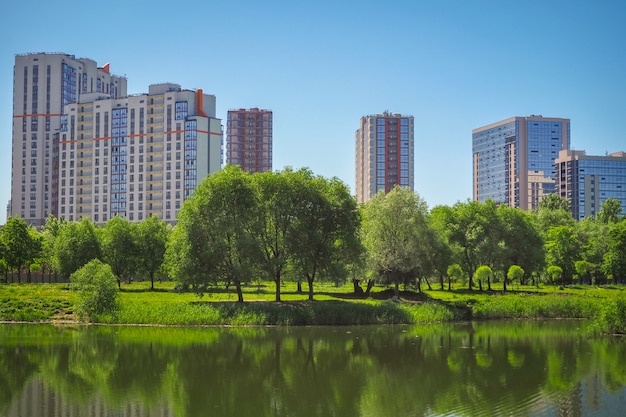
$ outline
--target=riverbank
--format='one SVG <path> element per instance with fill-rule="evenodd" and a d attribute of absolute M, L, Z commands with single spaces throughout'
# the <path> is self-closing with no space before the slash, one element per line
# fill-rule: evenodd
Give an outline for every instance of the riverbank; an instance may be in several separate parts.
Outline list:
<path fill-rule="evenodd" d="M 376 287 L 368 298 L 356 297 L 348 286 L 319 285 L 314 301 L 309 301 L 306 294 L 297 292 L 294 284 L 286 284 L 282 294 L 282 303 L 274 302 L 272 286 L 251 286 L 246 288 L 244 303 L 237 303 L 235 293 L 219 288 L 203 297 L 190 293 L 177 293 L 172 282 L 157 284 L 152 292 L 148 283 L 123 284 L 120 294 L 120 308 L 116 315 L 100 316 L 98 322 L 110 324 L 135 324 L 181 326 L 200 325 L 223 325 L 246 326 L 272 325 L 291 326 L 322 325 L 414 324 L 495 319 L 598 318 L 611 307 L 610 318 L 614 323 L 612 332 L 619 332 L 626 321 L 626 290 L 622 287 L 575 287 L 567 289 L 522 287 L 507 291 L 470 291 L 466 289 L 432 290 L 420 293 L 402 291 L 399 302 L 392 301 L 393 291 Z M 0 320 L 30 322 L 77 322 L 73 309 L 76 294 L 68 290 L 67 284 L 0 284 Z"/>

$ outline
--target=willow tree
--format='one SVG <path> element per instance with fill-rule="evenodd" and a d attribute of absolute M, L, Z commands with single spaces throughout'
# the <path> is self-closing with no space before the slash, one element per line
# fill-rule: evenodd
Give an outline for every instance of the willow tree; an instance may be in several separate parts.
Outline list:
<path fill-rule="evenodd" d="M 257 212 L 256 235 L 260 246 L 261 256 L 259 266 L 266 276 L 275 283 L 275 301 L 281 301 L 281 282 L 287 266 L 292 257 L 293 242 L 301 233 L 297 216 L 302 215 L 307 200 L 301 195 L 306 186 L 307 179 L 311 176 L 310 171 L 305 169 L 294 171 L 289 168 L 278 172 L 265 172 L 256 174 L 252 177 L 258 203 Z"/>
<path fill-rule="evenodd" d="M 397 186 L 388 193 L 379 192 L 363 206 L 363 242 L 367 252 L 369 267 L 380 274 L 386 281 L 394 284 L 395 296 L 399 297 L 399 284 L 410 277 L 417 277 L 418 271 L 424 267 L 423 263 L 425 259 L 422 252 L 427 244 L 427 207 L 425 201 L 409 189 Z"/>
<path fill-rule="evenodd" d="M 250 175 L 243 171 L 238 167 L 229 165 L 222 170 L 209 176 L 199 184 L 191 198 L 186 201 L 179 214 L 179 221 L 168 248 L 168 265 L 176 280 L 184 284 L 190 284 L 197 293 L 203 293 L 209 284 L 219 282 L 235 286 L 239 303 L 243 301 L 242 284 L 250 280 L 255 271 L 255 266 L 260 258 L 259 246 L 256 236 L 254 224 L 257 220 L 257 201 Z"/>
<path fill-rule="evenodd" d="M 313 284 L 317 277 L 324 274 L 338 280 L 347 274 L 346 265 L 351 263 L 359 254 L 360 245 L 357 236 L 357 230 L 359 226 L 359 217 L 356 205 L 356 201 L 345 184 L 336 178 L 330 180 L 320 176 L 313 176 L 303 170 L 302 175 L 300 201 L 294 207 L 293 214 L 295 218 L 293 233 L 289 235 L 290 262 L 297 273 L 305 276 L 308 284 L 308 294 L 309 300 L 313 300 Z"/>

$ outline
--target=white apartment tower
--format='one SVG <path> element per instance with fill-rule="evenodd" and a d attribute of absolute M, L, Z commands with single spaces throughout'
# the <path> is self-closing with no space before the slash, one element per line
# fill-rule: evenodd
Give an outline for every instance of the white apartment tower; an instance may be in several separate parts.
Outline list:
<path fill-rule="evenodd" d="M 174 224 L 184 201 L 192 195 L 198 183 L 206 176 L 221 169 L 221 121 L 215 118 L 216 108 L 216 96 L 203 94 L 202 90 L 184 90 L 177 84 L 166 83 L 151 85 L 148 93 L 115 99 L 94 95 L 64 107 L 59 140 L 59 216 L 73 221 L 86 217 L 101 225 L 116 214 L 132 221 L 140 221 L 153 215 Z"/>
<path fill-rule="evenodd" d="M 30 53 L 16 56 L 14 70 L 12 147 L 11 201 L 8 206 L 8 216 L 21 216 L 30 224 L 42 226 L 49 214 L 57 215 L 56 196 L 58 181 L 54 158 L 54 140 L 60 129 L 63 109 L 64 105 L 78 102 L 83 95 L 96 94 L 101 97 L 118 98 L 127 95 L 127 81 L 125 77 L 110 75 L 108 63 L 101 68 L 92 60 L 61 53 Z"/>
<path fill-rule="evenodd" d="M 127 78 L 110 75 L 109 64 L 99 67 L 90 59 L 75 59 L 72 55 L 39 53 L 16 56 L 14 98 L 12 194 L 8 215 L 17 215 L 36 226 L 42 226 L 50 214 L 70 220 L 90 219 L 101 225 L 116 215 L 138 222 L 152 215 L 173 223 L 184 201 L 192 195 L 198 183 L 207 175 L 221 169 L 222 122 L 216 118 L 216 96 L 203 94 L 202 90 L 184 90 L 177 84 L 167 83 L 151 85 L 148 93 L 127 96 Z"/>

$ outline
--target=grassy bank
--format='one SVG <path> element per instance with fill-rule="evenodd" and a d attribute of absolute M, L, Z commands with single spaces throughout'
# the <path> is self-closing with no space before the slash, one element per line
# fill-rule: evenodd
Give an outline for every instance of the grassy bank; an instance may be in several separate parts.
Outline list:
<path fill-rule="evenodd" d="M 553 288 L 517 288 L 504 294 L 500 291 L 482 292 L 463 289 L 427 291 L 423 293 L 403 292 L 399 303 L 391 301 L 392 292 L 384 288 L 376 288 L 368 299 L 353 297 L 351 286 L 318 285 L 314 301 L 308 301 L 306 294 L 296 292 L 295 284 L 288 283 L 284 286 L 281 304 L 273 301 L 273 286 L 250 286 L 245 289 L 243 304 L 237 303 L 235 294 L 222 288 L 202 297 L 189 293 L 175 293 L 173 283 L 158 283 L 154 292 L 150 291 L 148 283 L 123 284 L 120 296 L 120 311 L 114 316 L 101 316 L 99 322 L 115 324 L 190 325 L 326 325 L 401 324 L 433 323 L 469 320 L 502 319 L 581 318 L 605 319 L 612 327 L 605 332 L 620 332 L 624 325 L 626 305 L 624 288 L 571 288 L 560 290 Z M 74 321 L 73 308 L 76 295 L 67 289 L 67 284 L 0 284 L 0 321 Z"/>

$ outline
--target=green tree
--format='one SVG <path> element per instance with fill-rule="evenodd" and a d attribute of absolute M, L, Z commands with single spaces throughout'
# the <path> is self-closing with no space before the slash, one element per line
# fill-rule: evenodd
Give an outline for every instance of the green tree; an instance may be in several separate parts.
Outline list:
<path fill-rule="evenodd" d="M 580 259 L 580 245 L 574 227 L 570 226 L 556 226 L 548 229 L 546 241 L 546 260 L 548 265 L 558 265 L 562 270 L 563 278 L 567 283 L 571 282 L 575 273 L 575 269 L 574 262 Z"/>
<path fill-rule="evenodd" d="M 609 198 L 602 202 L 601 209 L 597 215 L 598 220 L 605 224 L 616 223 L 620 220 L 620 216 L 623 212 L 623 208 L 621 205 L 620 201 L 614 198 Z"/>
<path fill-rule="evenodd" d="M 70 276 L 71 289 L 78 293 L 78 301 L 75 306 L 75 311 L 79 318 L 91 321 L 96 321 L 101 314 L 113 314 L 119 309 L 118 299 L 119 291 L 116 284 L 116 278 L 108 264 L 104 264 L 97 259 L 90 261 Z"/>
<path fill-rule="evenodd" d="M 624 282 L 624 278 L 626 278 L 626 220 L 620 220 L 622 221 L 610 225 L 608 233 L 608 250 L 604 257 L 603 268 L 606 274 L 614 280 L 614 282 Z"/>
<path fill-rule="evenodd" d="M 258 202 L 250 175 L 235 166 L 227 166 L 222 170 L 204 179 L 197 188 L 192 197 L 186 201 L 179 215 L 179 222 L 172 237 L 176 242 L 171 247 L 169 257 L 176 279 L 182 282 L 191 284 L 199 294 L 203 293 L 207 285 L 218 280 L 235 285 L 239 302 L 243 302 L 242 284 L 250 280 L 255 272 L 260 255 L 259 243 L 256 239 L 255 226 Z"/>
<path fill-rule="evenodd" d="M 61 231 L 67 224 L 67 222 L 64 218 L 60 218 L 50 215 L 46 220 L 45 224 L 42 227 L 42 236 L 43 240 L 42 245 L 42 273 L 48 271 L 50 283 L 51 281 L 52 272 L 54 272 L 56 281 L 57 271 L 54 266 L 54 256 L 55 242 Z"/>
<path fill-rule="evenodd" d="M 538 208 L 539 211 L 544 210 L 552 210 L 550 211 L 563 210 L 569 212 L 571 211 L 570 202 L 567 200 L 562 198 L 557 194 L 548 194 L 544 195 L 539 203 Z"/>
<path fill-rule="evenodd" d="M 524 276 L 525 272 L 523 268 L 522 268 L 518 265 L 511 265 L 508 270 L 507 273 L 507 279 L 512 282 L 515 281 L 521 282 Z M 504 282 L 504 291 L 506 291 L 506 279 Z"/>
<path fill-rule="evenodd" d="M 473 201 L 456 204 L 449 213 L 448 224 L 450 241 L 461 248 L 461 264 L 469 278 L 469 289 L 473 288 L 473 277 L 478 265 L 494 265 L 503 256 L 502 227 L 497 215 L 497 206 L 491 199 L 483 203 Z"/>
<path fill-rule="evenodd" d="M 379 192 L 363 207 L 363 241 L 368 254 L 368 262 L 372 270 L 376 271 L 387 281 L 394 284 L 395 295 L 399 297 L 399 285 L 412 275 L 416 276 L 417 271 L 423 267 L 424 258 L 420 256 L 428 226 L 426 219 L 427 211 L 426 203 L 416 194 L 411 190 L 397 186 L 393 190 L 386 194 Z"/>
<path fill-rule="evenodd" d="M 131 276 L 137 271 L 138 249 L 136 228 L 135 224 L 129 222 L 127 219 L 120 216 L 114 216 L 109 219 L 101 230 L 100 236 L 102 255 L 103 260 L 110 266 L 118 281 L 118 287 L 121 287 L 121 281 L 126 280 L 130 283 Z"/>
<path fill-rule="evenodd" d="M 260 267 L 269 279 L 273 280 L 275 284 L 275 301 L 281 301 L 281 288 L 282 276 L 290 259 L 292 259 L 292 243 L 297 237 L 297 219 L 296 215 L 302 208 L 303 201 L 300 195 L 303 189 L 304 180 L 309 174 L 308 170 L 293 171 L 289 168 L 279 172 L 265 172 L 256 174 L 252 177 L 258 204 L 256 231 L 261 250 L 261 258 Z"/>
<path fill-rule="evenodd" d="M 559 282 L 559 281 L 563 275 L 563 270 L 560 266 L 556 265 L 549 265 L 546 271 L 550 279 L 552 284 Z"/>
<path fill-rule="evenodd" d="M 54 264 L 57 271 L 63 276 L 68 277 L 91 260 L 100 258 L 101 252 L 98 234 L 95 224 L 86 218 L 76 222 L 68 222 L 66 226 L 62 227 L 55 241 L 54 248 Z"/>
<path fill-rule="evenodd" d="M 9 269 L 17 271 L 17 276 L 18 282 L 21 282 L 21 270 L 32 258 L 34 245 L 30 231 L 31 228 L 24 219 L 16 216 L 9 218 L 3 228 L 1 238 L 4 248 L 4 258 Z"/>
<path fill-rule="evenodd" d="M 581 251 L 580 254 L 581 260 L 586 262 L 589 268 L 586 272 L 584 276 L 589 278 L 589 284 L 594 283 L 598 284 L 607 280 L 602 267 L 604 260 L 604 256 L 608 251 L 608 232 L 610 226 L 590 217 L 583 219 L 576 224 L 576 231 Z"/>
<path fill-rule="evenodd" d="M 453 281 L 458 282 L 462 281 L 463 277 L 463 271 L 462 267 L 458 264 L 451 264 L 447 269 L 447 274 L 449 278 L 449 283 L 448 287 L 450 290 L 450 280 L 455 280 Z"/>
<path fill-rule="evenodd" d="M 150 277 L 151 285 L 151 289 L 154 289 L 154 277 L 163 265 L 168 237 L 171 230 L 164 220 L 160 220 L 155 216 L 151 216 L 138 224 L 136 230 L 137 236 L 138 270 L 146 274 Z"/>
<path fill-rule="evenodd" d="M 298 211 L 293 213 L 296 218 L 294 224 L 294 232 L 291 236 L 290 249 L 292 262 L 297 273 L 305 276 L 308 284 L 308 300 L 313 300 L 313 283 L 320 274 L 334 275 L 336 279 L 345 277 L 347 273 L 345 266 L 360 248 L 357 238 L 359 219 L 356 203 L 347 186 L 337 178 L 329 180 L 323 177 L 314 177 L 303 172 L 303 180 L 300 204 L 296 206 Z"/>
<path fill-rule="evenodd" d="M 574 264 L 576 272 L 578 276 L 581 283 L 585 280 L 583 279 L 590 277 L 591 273 L 595 268 L 595 265 L 585 260 L 577 260 Z"/>
<path fill-rule="evenodd" d="M 43 238 L 40 232 L 38 232 L 34 227 L 30 226 L 28 228 L 29 239 L 28 242 L 28 248 L 26 261 L 27 273 L 27 282 L 32 282 L 31 276 L 31 272 L 33 272 L 33 269 L 40 270 L 41 268 L 38 262 L 42 262 L 41 261 L 43 245 Z"/>
<path fill-rule="evenodd" d="M 534 215 L 520 209 L 502 205 L 497 210 L 498 217 L 502 226 L 502 240 L 504 245 L 503 256 L 498 262 L 500 269 L 506 272 L 511 265 L 519 265 L 524 272 L 530 275 L 537 273 L 543 269 L 545 265 L 545 244 Z M 520 284 L 524 286 L 524 276 L 520 278 Z"/>
<path fill-rule="evenodd" d="M 477 269 L 475 273 L 475 276 L 478 281 L 481 282 L 486 280 L 488 283 L 488 290 L 491 290 L 491 279 L 493 275 L 493 271 L 492 270 L 489 266 L 485 265 L 480 265 Z"/>

